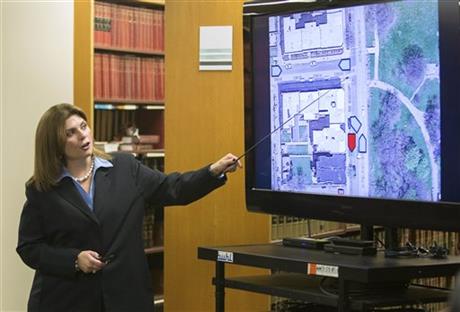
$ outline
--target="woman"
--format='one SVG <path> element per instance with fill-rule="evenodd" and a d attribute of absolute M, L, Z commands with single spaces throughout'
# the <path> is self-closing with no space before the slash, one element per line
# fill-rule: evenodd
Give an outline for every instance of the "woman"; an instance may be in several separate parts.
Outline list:
<path fill-rule="evenodd" d="M 19 238 L 17 251 L 24 262 L 36 271 L 28 303 L 28 311 L 79 311 L 83 312 L 102 311 L 131 311 L 140 312 L 153 310 L 151 280 L 143 248 L 142 225 L 145 203 L 153 203 L 163 205 L 184 205 L 200 198 L 225 183 L 225 173 L 241 167 L 235 156 L 229 154 L 213 164 L 198 170 L 181 174 L 175 173 L 167 175 L 146 167 L 127 154 L 108 155 L 94 148 L 92 135 L 84 112 L 71 104 L 60 104 L 50 108 L 41 118 L 36 131 L 34 174 L 26 184 L 27 200 L 23 208 L 19 228 Z"/>

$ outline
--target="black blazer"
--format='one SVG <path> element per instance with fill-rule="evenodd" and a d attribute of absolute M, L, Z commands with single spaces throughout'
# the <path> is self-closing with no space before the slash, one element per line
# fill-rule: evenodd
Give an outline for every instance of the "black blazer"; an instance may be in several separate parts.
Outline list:
<path fill-rule="evenodd" d="M 28 303 L 28 311 L 84 312 L 101 311 L 102 301 L 107 312 L 150 312 L 154 309 L 150 273 L 144 252 L 142 226 L 145 204 L 152 203 L 163 205 L 184 205 L 200 198 L 226 182 L 210 175 L 208 167 L 182 174 L 174 173 L 167 175 L 146 167 L 129 155 L 125 154 L 115 154 L 110 168 L 98 168 L 95 178 L 94 213 L 87 206 L 70 178 L 65 178 L 49 192 L 40 192 L 31 186 L 26 188 L 27 201 L 24 205 L 20 220 L 17 252 L 26 264 L 36 270 Z M 81 250 L 93 250 L 104 256 L 113 255 L 113 259 L 106 267 L 95 274 L 86 274 L 75 271 L 75 260 Z"/>

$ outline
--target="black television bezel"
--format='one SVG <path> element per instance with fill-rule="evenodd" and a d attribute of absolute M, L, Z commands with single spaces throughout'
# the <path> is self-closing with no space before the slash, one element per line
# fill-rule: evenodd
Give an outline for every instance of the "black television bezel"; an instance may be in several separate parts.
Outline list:
<path fill-rule="evenodd" d="M 255 188 L 255 178 L 254 171 L 255 163 L 254 148 L 260 148 L 259 143 L 254 140 L 253 125 L 255 116 L 253 110 L 254 102 L 253 91 L 254 85 L 252 60 L 254 56 L 252 41 L 252 25 L 254 16 L 290 13 L 311 10 L 345 7 L 366 4 L 398 1 L 402 0 L 377 0 L 323 1 L 301 1 L 282 1 L 256 1 L 246 2 L 243 7 L 244 62 L 245 102 L 245 147 L 247 151 L 245 165 L 245 179 L 246 205 L 248 211 L 313 219 L 370 225 L 378 225 L 396 228 L 408 228 L 460 232 L 460 202 L 447 202 L 443 201 L 435 202 L 342 196 L 286 192 Z M 449 76 L 454 72 L 460 73 L 460 46 L 460 16 L 459 3 L 454 1 L 439 0 L 439 13 L 440 27 L 444 31 L 440 36 L 440 47 L 449 45 L 449 49 L 444 49 L 442 56 L 440 73 L 442 82 L 450 81 L 442 86 L 441 103 L 446 103 L 449 99 L 455 103 L 460 97 L 460 90 Z M 460 148 L 457 154 L 443 162 L 443 166 L 460 178 L 460 156 Z M 452 108 L 448 110 L 441 108 L 441 119 L 460 120 L 460 113 L 453 113 Z M 443 139 L 441 148 L 444 153 L 446 145 Z M 451 38 L 458 38 L 454 43 Z M 449 72 L 443 69 L 449 67 Z"/>

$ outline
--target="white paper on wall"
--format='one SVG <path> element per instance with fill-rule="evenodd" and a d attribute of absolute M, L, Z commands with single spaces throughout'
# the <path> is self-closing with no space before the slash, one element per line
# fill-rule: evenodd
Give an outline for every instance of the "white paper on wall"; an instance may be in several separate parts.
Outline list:
<path fill-rule="evenodd" d="M 200 33 L 199 70 L 202 71 L 227 70 L 232 71 L 232 36 L 233 26 L 200 26 Z"/>

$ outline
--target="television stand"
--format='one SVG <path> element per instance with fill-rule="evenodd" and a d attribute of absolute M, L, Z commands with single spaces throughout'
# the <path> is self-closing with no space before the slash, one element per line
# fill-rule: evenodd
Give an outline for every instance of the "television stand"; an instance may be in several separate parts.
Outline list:
<path fill-rule="evenodd" d="M 213 281 L 215 288 L 215 310 L 220 312 L 224 311 L 225 301 L 225 288 L 229 288 L 301 300 L 335 308 L 340 312 L 351 311 L 368 311 L 376 307 L 392 307 L 404 305 L 443 302 L 448 300 L 450 292 L 445 290 L 427 288 L 409 285 L 404 291 L 395 292 L 388 289 L 387 285 L 397 285 L 399 290 L 411 280 L 425 277 L 452 276 L 460 269 L 460 256 L 450 256 L 446 259 L 440 260 L 428 258 L 402 259 L 384 258 L 383 254 L 378 252 L 377 256 L 333 254 L 318 250 L 285 247 L 280 243 L 264 244 L 212 247 L 198 247 L 198 259 L 215 261 L 216 272 Z M 232 277 L 225 277 L 225 264 L 243 265 L 269 269 L 282 272 L 282 274 Z M 320 282 L 325 278 L 333 278 L 336 292 L 324 291 L 324 285 Z M 356 292 L 357 285 L 366 291 Z"/>

